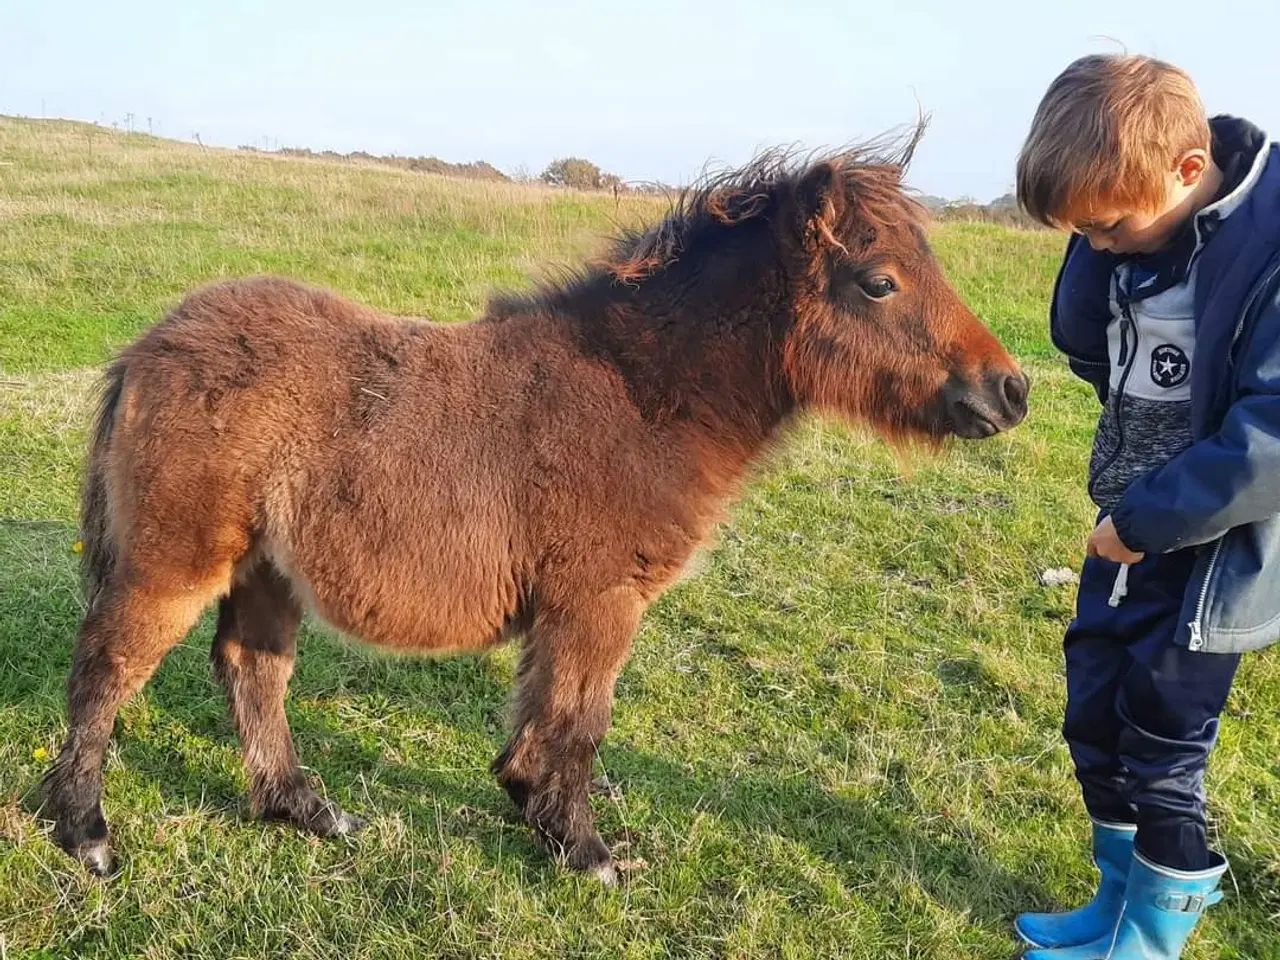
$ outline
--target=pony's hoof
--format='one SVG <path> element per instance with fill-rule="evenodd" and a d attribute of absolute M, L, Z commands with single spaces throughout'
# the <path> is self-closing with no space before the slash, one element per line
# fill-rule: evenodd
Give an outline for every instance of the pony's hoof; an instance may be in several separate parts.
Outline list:
<path fill-rule="evenodd" d="M 568 851 L 564 857 L 564 863 L 569 868 L 599 880 L 604 886 L 613 886 L 617 883 L 618 875 L 609 849 L 597 835 L 580 842 Z"/>
<path fill-rule="evenodd" d="M 114 859 L 110 850 L 108 840 L 87 841 L 74 850 L 73 856 L 82 863 L 89 872 L 98 877 L 108 877 L 114 872 Z"/>
<path fill-rule="evenodd" d="M 366 826 L 366 820 L 343 811 L 339 805 L 332 801 L 323 799 L 308 788 L 259 807 L 259 816 L 265 820 L 279 820 L 292 822 L 296 828 L 323 838 L 330 838 L 355 834 Z"/>
<path fill-rule="evenodd" d="M 113 872 L 114 862 L 110 847 L 108 828 L 100 806 L 96 805 L 84 812 L 67 812 L 68 807 L 55 801 L 50 804 L 52 808 L 47 815 L 53 822 L 52 839 L 61 850 L 73 859 L 78 861 L 94 875 L 102 877 L 108 876 Z"/>
<path fill-rule="evenodd" d="M 342 836 L 354 834 L 362 830 L 367 824 L 367 820 L 343 811 L 338 817 L 334 825 L 334 836 Z"/>
<path fill-rule="evenodd" d="M 307 819 L 303 825 L 307 830 L 321 837 L 329 838 L 352 835 L 358 832 L 366 826 L 367 820 L 345 812 L 333 802 L 325 802 L 323 806 Z"/>
<path fill-rule="evenodd" d="M 613 887 L 617 885 L 618 879 L 618 873 L 616 868 L 612 862 L 608 862 L 592 868 L 587 873 L 596 879 L 605 887 Z"/>

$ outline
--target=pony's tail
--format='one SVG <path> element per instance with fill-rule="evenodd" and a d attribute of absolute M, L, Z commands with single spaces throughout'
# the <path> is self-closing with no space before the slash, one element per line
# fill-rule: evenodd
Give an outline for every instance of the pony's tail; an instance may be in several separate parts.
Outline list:
<path fill-rule="evenodd" d="M 108 367 L 102 382 L 100 399 L 88 453 L 85 478 L 82 491 L 80 519 L 80 535 L 82 546 L 80 572 L 87 609 L 92 609 L 116 562 L 116 551 L 110 530 L 111 503 L 107 479 L 108 452 L 115 423 L 116 411 L 123 392 L 126 367 L 125 359 L 119 358 Z"/>

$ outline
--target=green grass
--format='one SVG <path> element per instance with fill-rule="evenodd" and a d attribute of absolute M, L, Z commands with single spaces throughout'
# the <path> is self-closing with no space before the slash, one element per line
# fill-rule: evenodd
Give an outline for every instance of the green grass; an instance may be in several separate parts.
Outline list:
<path fill-rule="evenodd" d="M 1081 488 L 1096 403 L 1051 350 L 1043 317 L 1061 238 L 969 224 L 938 225 L 933 240 L 959 290 L 1028 366 L 1035 382 L 1030 419 L 1011 435 L 903 466 L 878 443 L 842 427 L 808 422 L 752 484 L 699 575 L 673 589 L 649 614 L 619 685 L 617 715 L 600 762 L 619 790 L 596 799 L 602 830 L 630 869 L 616 891 L 558 871 L 537 851 L 485 769 L 501 744 L 513 653 L 435 661 L 390 658 L 308 628 L 288 704 L 302 758 L 333 796 L 372 823 L 352 840 L 328 843 L 246 818 L 238 746 L 207 664 L 207 619 L 123 712 L 106 771 L 106 802 L 124 872 L 109 883 L 88 878 L 53 846 L 25 804 L 65 730 L 61 693 L 80 608 L 74 573 L 75 500 L 94 366 L 195 284 L 222 275 L 274 269 L 333 286 L 385 309 L 456 319 L 476 314 L 490 291 L 589 254 L 615 224 L 658 213 L 659 205 L 341 165 L 214 151 L 68 124 L 0 121 L 0 455 L 0 904 L 0 957 L 685 957 L 1010 958 L 1018 949 L 1008 926 L 1015 911 L 1078 902 L 1090 892 L 1086 821 L 1058 730 L 1063 702 L 1060 640 L 1073 608 L 1071 588 L 1044 589 L 1035 574 L 1049 566 L 1077 566 L 1093 512 Z M 1208 778 L 1214 837 L 1233 861 L 1226 900 L 1208 914 L 1187 957 L 1280 958 L 1280 666 L 1271 653 L 1246 658 Z"/>

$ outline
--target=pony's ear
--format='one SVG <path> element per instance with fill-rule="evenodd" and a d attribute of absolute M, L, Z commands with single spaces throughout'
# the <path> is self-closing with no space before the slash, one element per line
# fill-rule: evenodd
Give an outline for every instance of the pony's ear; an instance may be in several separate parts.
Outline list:
<path fill-rule="evenodd" d="M 836 238 L 834 231 L 844 212 L 846 199 L 838 170 L 831 162 L 821 162 L 804 176 L 797 187 L 797 200 L 801 234 L 806 240 L 817 244 L 828 243 L 838 247 L 842 246 Z"/>

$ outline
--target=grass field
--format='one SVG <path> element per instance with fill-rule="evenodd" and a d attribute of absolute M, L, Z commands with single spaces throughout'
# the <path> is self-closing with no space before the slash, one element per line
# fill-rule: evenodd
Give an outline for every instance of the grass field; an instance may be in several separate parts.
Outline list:
<path fill-rule="evenodd" d="M 1011 958 L 1018 951 L 1009 923 L 1017 910 L 1077 903 L 1092 892 L 1086 821 L 1059 732 L 1063 699 L 1060 642 L 1073 605 L 1072 587 L 1041 587 L 1037 572 L 1078 563 L 1093 513 L 1082 486 L 1096 403 L 1048 344 L 1043 314 L 1062 239 L 971 224 L 937 225 L 933 240 L 960 292 L 1024 362 L 1035 381 L 1030 419 L 1010 435 L 904 466 L 877 443 L 841 426 L 808 422 L 751 485 L 700 575 L 676 587 L 650 612 L 620 683 L 615 723 L 600 758 L 616 790 L 596 798 L 602 830 L 628 868 L 614 891 L 558 871 L 536 849 L 485 768 L 500 746 L 513 652 L 441 661 L 390 659 L 309 627 L 288 704 L 302 760 L 345 807 L 371 819 L 364 834 L 333 843 L 246 818 L 238 745 L 207 663 L 208 617 L 123 712 L 108 762 L 105 803 L 124 871 L 109 883 L 87 877 L 52 845 L 26 804 L 64 732 L 62 690 L 80 607 L 75 576 L 75 498 L 95 366 L 197 282 L 267 270 L 327 284 L 384 309 L 454 320 L 476 315 L 493 288 L 518 285 L 589 255 L 616 226 L 661 213 L 660 199 L 602 197 L 203 148 L 73 124 L 0 118 L 0 957 L 422 957 Z M 1280 661 L 1273 652 L 1246 658 L 1210 769 L 1212 830 L 1234 867 L 1188 958 L 1280 958 Z"/>

